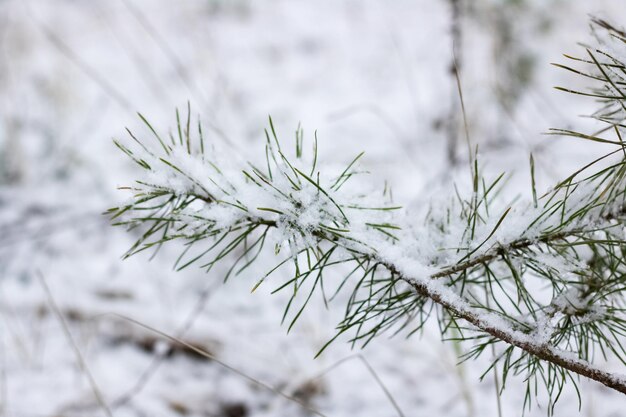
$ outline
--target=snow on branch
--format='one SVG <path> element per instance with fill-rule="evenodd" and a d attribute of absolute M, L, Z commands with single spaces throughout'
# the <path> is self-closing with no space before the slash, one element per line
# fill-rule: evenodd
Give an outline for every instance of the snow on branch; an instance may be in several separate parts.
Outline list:
<path fill-rule="evenodd" d="M 624 287 L 626 283 L 626 243 L 623 225 L 626 219 L 626 153 L 621 134 L 626 116 L 626 65 L 605 51 L 589 49 L 587 58 L 574 60 L 591 68 L 588 72 L 559 65 L 588 77 L 601 85 L 590 95 L 604 99 L 604 108 L 594 116 L 608 127 L 596 135 L 557 131 L 612 147 L 606 155 L 582 168 L 539 197 L 533 181 L 531 201 L 508 203 L 500 198 L 504 175 L 490 180 L 482 176 L 476 158 L 472 158 L 472 189 L 434 204 L 421 219 L 388 201 L 384 192 L 372 193 L 361 179 L 360 154 L 335 173 L 318 160 L 316 139 L 311 154 L 305 153 L 302 130 L 296 130 L 295 153 L 284 152 L 271 120 L 265 137 L 265 166 L 237 163 L 205 142 L 200 125 L 192 128 L 189 110 L 185 122 L 177 115 L 177 133 L 164 138 L 142 117 L 153 140 L 138 139 L 129 131 L 132 142 L 115 144 L 141 168 L 143 175 L 129 188 L 131 201 L 108 211 L 117 225 L 140 229 L 140 237 L 126 256 L 176 240 L 184 242 L 184 250 L 176 262 L 178 270 L 196 263 L 209 271 L 221 259 L 230 261 L 229 277 L 250 267 L 269 245 L 281 259 L 252 286 L 254 290 L 279 268 L 291 268 L 292 278 L 274 290 L 292 290 L 283 318 L 292 328 L 315 292 L 321 292 L 325 303 L 342 294 L 347 306 L 336 336 L 349 333 L 351 342 L 365 345 L 384 331 L 418 332 L 429 319 L 438 320 L 444 338 L 463 339 L 472 345 L 464 359 L 476 358 L 493 345 L 498 353 L 491 364 L 501 364 L 503 379 L 520 373 L 527 382 L 527 403 L 531 401 L 531 387 L 544 383 L 553 405 L 568 380 L 576 384 L 575 375 L 585 376 L 626 394 L 626 378 L 597 366 L 598 356 L 626 361 L 623 341 L 626 334 Z M 619 32 L 600 26 L 623 51 L 625 41 Z M 599 136 L 609 131 L 615 138 Z"/>

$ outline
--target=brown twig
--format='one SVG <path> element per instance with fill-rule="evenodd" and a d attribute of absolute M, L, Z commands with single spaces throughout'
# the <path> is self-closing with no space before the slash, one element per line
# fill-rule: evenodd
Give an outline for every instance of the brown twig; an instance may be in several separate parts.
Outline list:
<path fill-rule="evenodd" d="M 408 276 L 400 271 L 393 263 L 379 256 L 381 255 L 363 254 L 377 259 L 379 263 L 402 280 L 408 283 L 419 295 L 427 298 L 439 305 L 455 316 L 463 319 L 484 332 L 503 342 L 507 343 L 541 359 L 550 362 L 567 370 L 596 381 L 619 392 L 626 394 L 626 380 L 596 367 L 592 364 L 583 360 L 566 356 L 561 352 L 546 344 L 533 343 L 516 331 L 500 328 L 485 319 L 483 314 L 472 308 L 452 302 L 440 292 L 427 285 L 427 282 L 450 276 L 469 269 L 474 266 L 492 261 L 503 254 L 513 250 L 526 248 L 539 243 L 545 243 L 557 240 L 561 240 L 580 232 L 576 231 L 562 232 L 534 240 L 525 238 L 514 241 L 506 245 L 501 245 L 493 248 L 482 255 L 464 262 L 445 268 L 439 272 L 432 275 L 425 280 Z M 341 244 L 340 238 L 335 237 L 329 238 L 321 231 L 318 237 L 332 241 L 337 244 Z M 264 220 L 262 224 L 275 227 L 276 222 Z M 352 246 L 348 242 L 346 246 Z"/>

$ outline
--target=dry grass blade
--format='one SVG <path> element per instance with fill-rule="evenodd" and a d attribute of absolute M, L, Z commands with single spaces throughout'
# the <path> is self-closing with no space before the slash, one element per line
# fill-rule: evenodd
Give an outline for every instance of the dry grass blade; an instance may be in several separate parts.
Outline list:
<path fill-rule="evenodd" d="M 315 415 L 322 417 L 327 417 L 326 415 L 317 410 L 312 408 L 290 395 L 268 384 L 250 376 L 242 371 L 224 362 L 211 353 L 190 344 L 174 336 L 168 334 L 153 327 L 127 316 L 110 312 L 110 315 L 129 322 L 159 335 L 165 339 L 179 344 L 199 355 L 212 360 L 235 374 L 252 383 L 268 390 L 290 401 L 295 403 L 304 409 Z"/>
<path fill-rule="evenodd" d="M 113 414 L 110 408 L 107 404 L 97 384 L 93 375 L 89 369 L 85 360 L 72 335 L 68 325 L 63 315 L 58 307 L 42 273 L 38 272 L 37 274 L 40 282 L 47 296 L 49 305 L 57 317 L 62 327 L 64 333 L 75 355 L 81 370 L 87 377 L 93 393 L 103 412 L 108 417 L 113 417 Z"/>

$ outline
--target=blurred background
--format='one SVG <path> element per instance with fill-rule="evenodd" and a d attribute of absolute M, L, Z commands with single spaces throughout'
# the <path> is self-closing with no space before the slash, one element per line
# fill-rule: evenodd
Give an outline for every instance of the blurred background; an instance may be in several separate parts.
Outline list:
<path fill-rule="evenodd" d="M 149 135 L 135 112 L 143 113 L 156 128 L 166 132 L 175 126 L 175 109 L 190 105 L 194 120 L 199 116 L 209 139 L 231 147 L 233 156 L 255 161 L 263 158 L 263 130 L 271 114 L 280 136 L 290 141 L 299 122 L 309 142 L 317 129 L 322 163 L 347 163 L 361 150 L 373 185 L 391 184 L 396 202 L 408 207 L 423 204 L 440 190 L 449 190 L 467 169 L 467 148 L 454 69 L 453 48 L 461 82 L 469 132 L 487 172 L 512 172 L 521 194 L 530 192 L 528 161 L 531 151 L 536 161 L 538 187 L 543 190 L 601 149 L 585 144 L 544 134 L 551 127 L 585 129 L 590 122 L 577 116 L 593 112 L 594 102 L 553 90 L 554 85 L 585 89 L 585 81 L 549 64 L 583 52 L 577 42 L 590 42 L 589 14 L 607 19 L 619 26 L 626 22 L 626 8 L 621 0 L 316 0 L 178 0 L 0 0 L 0 416 L 107 416 L 93 392 L 94 382 L 113 416 L 306 416 L 312 413 L 219 363 L 224 362 L 247 376 L 277 388 L 326 416 L 479 416 L 521 416 L 525 391 L 521 377 L 510 380 L 502 397 L 497 396 L 491 373 L 479 382 L 489 358 L 454 366 L 465 346 L 440 343 L 437 327 L 426 328 L 422 336 L 379 338 L 362 351 L 338 340 L 317 360 L 312 357 L 333 335 L 343 306 L 313 302 L 289 335 L 280 323 L 285 296 L 268 294 L 271 287 L 249 294 L 253 283 L 273 265 L 270 261 L 222 286 L 224 268 L 207 274 L 195 268 L 173 272 L 178 247 L 166 248 L 152 260 L 149 254 L 120 260 L 137 236 L 112 226 L 101 213 L 126 197 L 116 188 L 130 183 L 137 171 L 113 144 L 112 138 L 127 139 L 126 126 L 142 138 Z M 624 398 L 586 380 L 579 384 L 584 407 L 579 411 L 576 391 L 567 387 L 556 410 L 556 415 L 623 416 Z M 217 360 L 203 358 L 111 313 L 126 315 L 210 352 Z M 546 415 L 545 398 L 525 415 Z M 58 312 L 67 323 L 72 338 L 65 333 Z"/>

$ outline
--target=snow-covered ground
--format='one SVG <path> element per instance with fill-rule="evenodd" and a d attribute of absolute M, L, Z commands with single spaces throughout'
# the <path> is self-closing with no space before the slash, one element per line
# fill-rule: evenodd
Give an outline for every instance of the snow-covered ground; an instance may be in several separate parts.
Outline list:
<path fill-rule="evenodd" d="M 107 415 L 95 397 L 89 374 L 114 416 L 305 416 L 311 412 L 267 388 L 271 386 L 327 416 L 393 416 L 399 413 L 366 364 L 370 364 L 405 416 L 496 416 L 497 404 L 493 378 L 477 381 L 487 362 L 481 360 L 457 366 L 454 346 L 440 342 L 435 325 L 410 339 L 381 337 L 361 352 L 338 340 L 318 360 L 312 357 L 333 335 L 343 306 L 312 302 L 290 335 L 280 323 L 286 296 L 269 294 L 269 285 L 250 295 L 252 284 L 273 265 L 269 262 L 221 285 L 227 264 L 207 274 L 192 267 L 176 273 L 171 269 L 179 250 L 166 246 L 153 260 L 148 254 L 120 260 L 137 236 L 112 226 L 101 213 L 124 197 L 117 187 L 129 183 L 137 172 L 110 139 L 127 137 L 126 126 L 142 137 L 148 134 L 135 112 L 142 112 L 156 127 L 165 131 L 174 127 L 176 107 L 201 115 L 208 137 L 232 149 L 233 157 L 261 161 L 267 116 L 271 114 L 280 136 L 291 140 L 299 121 L 309 142 L 317 129 L 322 163 L 345 164 L 362 150 L 374 185 L 392 184 L 395 201 L 408 207 L 429 198 L 435 190 L 450 189 L 452 180 L 464 171 L 464 144 L 458 144 L 459 167 L 451 168 L 447 158 L 446 123 L 457 86 L 451 75 L 450 2 L 442 0 L 345 0 L 339 1 L 167 0 L 0 0 L 0 416 L 84 416 Z M 545 188 L 597 152 L 597 146 L 541 135 L 551 127 L 580 126 L 587 122 L 576 117 L 591 112 L 594 103 L 553 90 L 553 85 L 581 86 L 582 80 L 548 64 L 562 61 L 561 54 L 581 52 L 575 42 L 588 40 L 588 13 L 606 16 L 618 24 L 626 22 L 626 9 L 621 0 L 542 0 L 528 1 L 472 0 L 462 19 L 461 78 L 470 132 L 488 172 L 513 171 L 521 194 L 526 192 L 530 151 L 537 161 L 538 187 Z M 625 398 L 588 381 L 581 381 L 582 416 L 624 416 Z M 127 316 L 211 352 L 213 361 L 176 346 L 154 367 L 154 359 L 167 349 L 167 339 L 119 316 Z M 500 400 L 504 417 L 522 415 L 523 380 L 512 378 Z M 576 393 L 566 388 L 555 415 L 579 415 Z M 545 398 L 525 415 L 545 415 Z M 55 304 L 68 324 L 72 339 L 65 334 Z M 510 91 L 511 78 L 520 80 L 518 91 Z"/>

